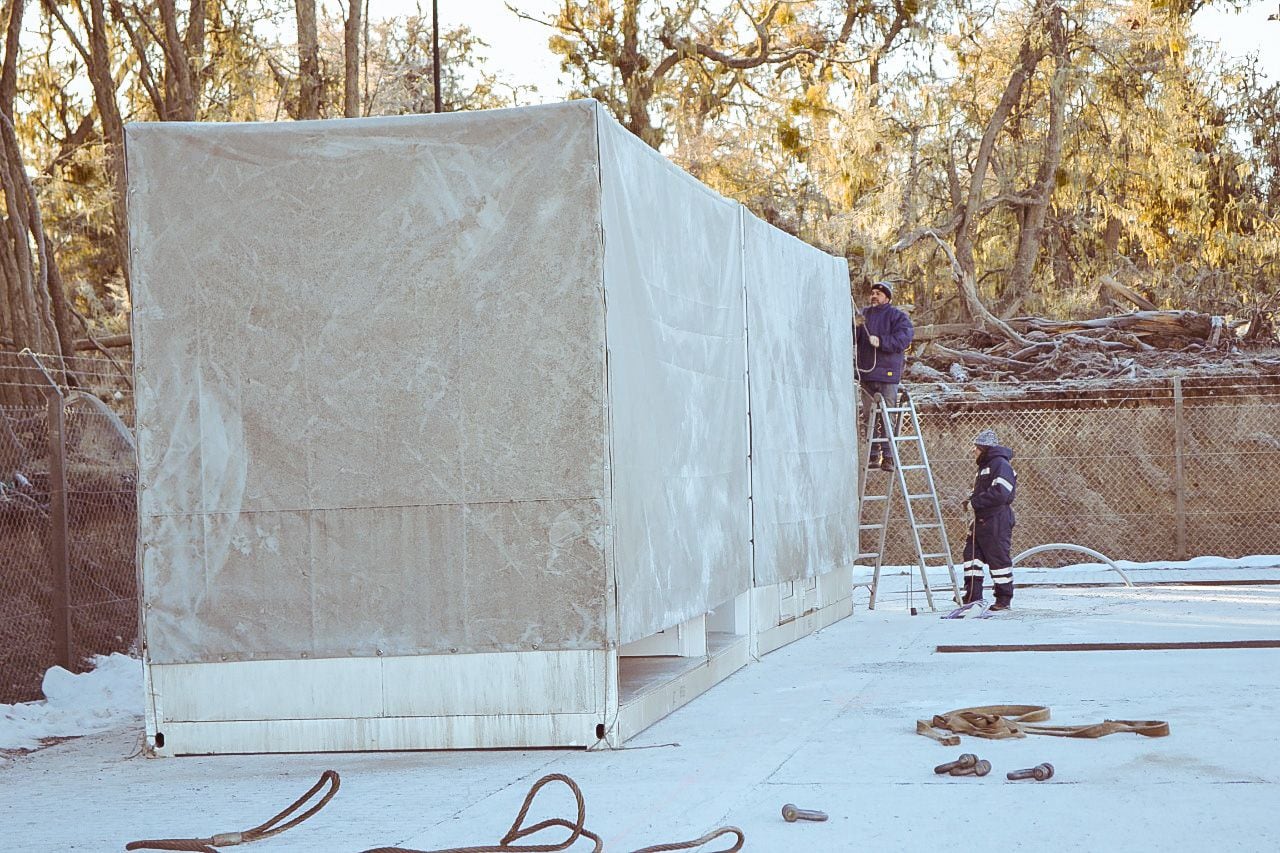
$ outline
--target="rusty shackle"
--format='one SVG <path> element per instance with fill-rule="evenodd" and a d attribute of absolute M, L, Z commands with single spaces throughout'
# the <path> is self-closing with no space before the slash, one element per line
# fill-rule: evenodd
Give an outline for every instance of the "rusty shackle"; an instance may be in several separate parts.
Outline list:
<path fill-rule="evenodd" d="M 945 774 L 957 768 L 965 768 L 972 767 L 977 763 L 978 759 L 975 754 L 965 753 L 959 756 L 956 760 L 939 765 L 934 768 L 935 774 Z"/>
<path fill-rule="evenodd" d="M 979 760 L 970 767 L 958 767 L 949 771 L 950 776 L 964 776 L 969 775 L 981 777 L 988 775 L 991 769 L 991 765 L 989 761 L 985 760 Z"/>
<path fill-rule="evenodd" d="M 815 810 L 801 809 L 792 804 L 788 803 L 782 807 L 782 816 L 786 822 L 794 822 L 798 820 L 817 821 L 824 821 L 828 820 L 828 815 L 824 812 Z"/>
<path fill-rule="evenodd" d="M 1006 774 L 1007 780 L 1014 780 L 1033 779 L 1036 781 L 1044 781 L 1050 778 L 1054 775 L 1054 769 L 1051 763 L 1042 763 L 1033 768 L 1011 771 Z"/>

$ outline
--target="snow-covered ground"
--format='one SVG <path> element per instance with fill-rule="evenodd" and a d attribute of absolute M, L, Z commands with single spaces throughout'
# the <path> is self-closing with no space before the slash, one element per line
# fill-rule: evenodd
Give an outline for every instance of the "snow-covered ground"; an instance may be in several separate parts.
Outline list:
<path fill-rule="evenodd" d="M 235 850 L 354 852 L 391 845 L 424 850 L 496 843 L 510 825 L 530 785 L 545 773 L 565 773 L 582 785 L 588 828 L 602 835 L 610 853 L 692 838 L 725 824 L 742 828 L 750 851 L 1280 851 L 1280 743 L 1274 710 L 1280 706 L 1280 648 L 1147 651 L 937 653 L 938 644 L 1280 640 L 1280 585 L 1242 581 L 1280 581 L 1280 557 L 1226 563 L 1218 560 L 1146 566 L 1120 564 L 1141 587 L 1105 586 L 1119 577 L 1104 567 L 1020 571 L 1014 611 L 989 620 L 943 620 L 928 612 L 914 582 L 915 618 L 907 610 L 905 574 L 887 573 L 878 606 L 764 657 L 613 752 L 549 750 L 237 756 L 152 760 L 141 757 L 140 666 L 120 657 L 100 659 L 97 671 L 79 677 L 53 671 L 48 702 L 0 707 L 0 819 L 6 851 L 116 851 L 134 839 L 203 836 L 253 827 L 282 810 L 330 768 L 341 774 L 341 790 L 327 807 L 291 831 Z M 944 747 L 915 733 L 915 721 L 952 709 L 988 703 L 1049 706 L 1054 724 L 1094 723 L 1106 719 L 1161 719 L 1172 728 L 1166 739 L 1118 733 L 1095 740 L 1041 737 L 995 741 L 965 737 L 960 747 Z M 994 766 L 986 778 L 936 776 L 932 767 L 970 751 Z M 574 802 L 565 788 L 548 788 L 530 816 L 572 818 Z M 784 802 L 830 813 L 826 823 L 785 823 L 779 813 Z M 1045 762 L 1057 769 L 1049 782 L 1007 782 L 1005 772 Z M 94 732 L 27 752 L 13 749 L 80 732 Z M 564 829 L 521 843 L 555 843 Z M 1178 585 L 1179 581 L 1235 581 L 1237 585 Z M 725 850 L 723 838 L 703 849 Z"/>
<path fill-rule="evenodd" d="M 37 749 L 43 741 L 138 725 L 144 711 L 141 661 L 121 654 L 94 657 L 92 671 L 77 675 L 55 665 L 46 672 L 42 682 L 42 692 L 46 698 L 42 701 L 13 705 L 0 704 L 0 757 L 7 751 Z"/>

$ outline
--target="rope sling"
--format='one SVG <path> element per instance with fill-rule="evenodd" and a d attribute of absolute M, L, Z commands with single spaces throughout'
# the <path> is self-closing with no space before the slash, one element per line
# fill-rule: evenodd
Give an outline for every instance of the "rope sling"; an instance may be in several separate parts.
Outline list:
<path fill-rule="evenodd" d="M 467 846 L 428 851 L 394 846 L 369 849 L 363 853 L 549 853 L 566 850 L 582 837 L 594 842 L 593 853 L 601 853 L 604 848 L 602 837 L 585 828 L 585 802 L 581 789 L 573 779 L 564 774 L 554 773 L 542 777 L 531 787 L 510 829 L 496 845 Z M 339 774 L 327 769 L 312 788 L 271 819 L 249 830 L 217 834 L 206 838 L 178 838 L 141 840 L 128 843 L 125 850 L 189 851 L 193 853 L 219 853 L 218 847 L 234 846 L 264 839 L 288 830 L 320 811 L 336 794 L 340 784 Z M 569 787 L 576 800 L 576 820 L 551 818 L 526 827 L 524 822 L 538 792 L 550 782 L 560 782 Z M 692 840 L 658 844 L 642 848 L 631 853 L 659 853 L 697 848 L 721 836 L 730 835 L 734 837 L 732 844 L 712 853 L 738 853 L 745 843 L 745 834 L 738 827 L 724 826 Z M 556 843 L 532 844 L 515 844 L 520 840 L 552 827 L 562 827 L 570 830 L 568 838 Z M 318 802 L 297 817 L 285 821 L 327 784 L 331 786 Z"/>
<path fill-rule="evenodd" d="M 1050 718 L 1049 707 L 1034 705 L 990 705 L 958 709 L 934 716 L 931 721 L 917 720 L 916 729 L 917 733 L 930 738 L 945 746 L 957 746 L 960 742 L 959 734 L 991 739 L 1020 738 L 1029 734 L 1061 737 L 1096 738 L 1116 733 L 1130 732 L 1148 737 L 1162 737 L 1170 734 L 1168 722 L 1156 720 L 1105 720 L 1100 723 L 1077 725 L 1036 725 Z"/>

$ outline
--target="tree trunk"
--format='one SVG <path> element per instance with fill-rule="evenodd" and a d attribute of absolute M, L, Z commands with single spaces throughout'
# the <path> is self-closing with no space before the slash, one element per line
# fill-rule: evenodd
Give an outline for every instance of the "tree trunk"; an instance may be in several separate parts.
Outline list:
<path fill-rule="evenodd" d="M 175 0 L 156 0 L 163 24 L 163 41 L 162 45 L 165 61 L 166 114 L 162 116 L 162 120 L 193 121 L 197 120 L 197 99 L 193 71 L 186 41 L 179 33 Z M 198 26 L 203 30 L 203 6 L 201 0 L 193 0 L 189 14 L 189 29 Z"/>
<path fill-rule="evenodd" d="M 1138 307 L 1139 309 L 1153 311 L 1157 309 L 1156 305 L 1130 288 L 1126 287 L 1109 274 L 1104 274 L 1099 279 L 1101 287 L 1105 292 L 1122 298 Z"/>
<path fill-rule="evenodd" d="M 360 87 L 359 83 L 360 57 L 361 16 L 363 0 L 348 0 L 348 15 L 345 22 L 344 37 L 344 116 L 349 117 L 357 117 L 361 114 L 360 105 Z"/>
<path fill-rule="evenodd" d="M 93 93 L 94 104 L 101 128 L 106 169 L 112 183 L 112 206 L 113 248 L 127 291 L 130 287 L 130 277 L 125 196 L 126 184 L 123 149 L 123 123 L 116 98 L 116 84 L 112 75 L 111 53 L 108 45 L 104 6 L 104 0 L 88 0 L 89 8 L 78 2 L 74 4 L 86 34 L 87 45 L 80 41 L 76 31 L 65 18 L 57 4 L 46 4 L 45 8 L 58 20 L 67 36 L 84 62 Z"/>
<path fill-rule="evenodd" d="M 55 316 L 55 300 L 52 288 L 61 286 L 59 277 L 50 271 L 51 260 L 39 212 L 38 201 L 25 166 L 12 119 L 17 86 L 17 62 L 25 0 L 10 0 L 7 13 L 3 68 L 0 72 L 0 188 L 4 195 L 4 221 L 0 229 L 0 287 L 3 291 L 4 309 L 2 313 L 16 349 L 26 347 L 36 352 L 63 356 L 63 346 Z M 0 386 L 0 403 L 35 405 L 41 400 L 40 392 L 17 381 L 16 371 L 6 362 Z M 60 362 L 55 368 L 61 374 Z"/>
<path fill-rule="evenodd" d="M 296 119 L 320 119 L 320 107 L 322 90 L 320 75 L 317 23 L 316 0 L 295 0 L 297 20 L 299 75 L 299 92 Z"/>
<path fill-rule="evenodd" d="M 639 27 L 638 14 L 639 0 L 624 0 L 621 21 L 622 45 L 617 64 L 626 102 L 626 113 L 623 122 L 630 132 L 656 149 L 660 141 L 653 127 L 648 111 L 648 103 L 652 87 L 643 79 L 642 70 L 646 64 L 646 59 L 641 53 L 639 46 Z"/>
<path fill-rule="evenodd" d="M 1044 54 L 1045 48 L 1035 44 L 1033 23 L 1024 36 L 1015 64 L 999 101 L 986 126 L 975 160 L 968 190 L 954 242 L 957 283 L 965 310 L 979 328 L 992 329 L 1011 339 L 1021 340 L 1019 335 L 987 310 L 978 295 L 973 240 L 984 192 L 985 182 L 996 140 L 1021 96 L 1023 88 Z M 1049 0 L 1038 0 L 1032 14 L 1033 21 L 1044 14 L 1044 5 Z"/>
<path fill-rule="evenodd" d="M 1064 21 L 1065 13 L 1059 5 L 1047 11 L 1045 25 L 1054 59 L 1054 73 L 1049 84 L 1049 125 L 1044 143 L 1044 149 L 1031 193 L 1032 201 L 1024 208 L 1015 260 L 1009 279 L 1009 291 L 1019 295 L 1025 294 L 1029 288 L 1036 263 L 1039 257 L 1045 218 L 1049 207 L 1062 154 L 1067 84 L 1070 74 L 1069 46 Z"/>

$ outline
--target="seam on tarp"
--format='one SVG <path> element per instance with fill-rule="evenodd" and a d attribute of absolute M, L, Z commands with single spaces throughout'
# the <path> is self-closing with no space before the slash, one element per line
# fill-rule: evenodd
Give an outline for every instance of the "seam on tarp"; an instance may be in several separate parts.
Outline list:
<path fill-rule="evenodd" d="M 599 496 L 593 495 L 572 497 L 482 500 L 470 501 L 457 501 L 434 503 L 419 503 L 364 505 L 344 505 L 325 507 L 290 507 L 230 510 L 196 510 L 185 512 L 156 512 L 145 514 L 146 518 L 177 518 L 216 515 L 250 515 L 278 513 L 330 512 L 334 511 L 359 510 L 429 509 L 451 507 L 536 504 L 543 503 L 573 503 L 599 500 Z"/>
<path fill-rule="evenodd" d="M 615 439 L 611 393 L 612 389 L 608 326 L 608 290 L 606 284 L 606 269 L 607 236 L 605 226 L 604 172 L 601 111 L 603 107 L 597 99 L 592 115 L 596 146 L 597 192 L 597 219 L 599 232 L 600 260 L 601 327 L 603 348 L 604 416 L 606 436 L 607 489 L 606 534 L 608 538 L 605 575 L 606 637 L 603 659 L 604 706 L 601 711 L 605 740 L 613 735 L 620 715 L 620 667 L 611 666 L 610 656 L 616 656 L 621 634 L 621 625 L 617 557 L 617 534 L 615 523 L 614 443 Z M 616 706 L 611 720 L 609 716 L 611 703 Z"/>
<path fill-rule="evenodd" d="M 747 474 L 746 488 L 748 520 L 748 537 L 749 575 L 747 591 L 754 589 L 756 584 L 756 535 L 754 509 L 754 467 L 755 463 L 753 435 L 750 354 L 750 324 L 746 248 L 746 207 L 739 204 L 739 236 L 741 288 L 743 319 L 743 335 L 744 377 L 746 412 Z"/>

